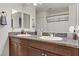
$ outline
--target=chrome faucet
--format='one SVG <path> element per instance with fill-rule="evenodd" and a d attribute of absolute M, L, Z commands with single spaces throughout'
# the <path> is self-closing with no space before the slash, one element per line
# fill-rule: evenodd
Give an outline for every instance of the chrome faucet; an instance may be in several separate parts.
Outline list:
<path fill-rule="evenodd" d="M 49 34 L 52 38 L 54 36 L 53 33 L 49 33 Z"/>
<path fill-rule="evenodd" d="M 21 34 L 25 34 L 26 33 L 22 28 L 21 33 Z"/>
<path fill-rule="evenodd" d="M 48 34 L 52 37 L 55 37 L 55 33 L 50 33 Z"/>

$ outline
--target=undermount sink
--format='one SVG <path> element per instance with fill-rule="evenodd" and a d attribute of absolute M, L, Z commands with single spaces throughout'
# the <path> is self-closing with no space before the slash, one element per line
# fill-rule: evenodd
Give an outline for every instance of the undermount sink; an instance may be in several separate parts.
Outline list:
<path fill-rule="evenodd" d="M 19 34 L 16 36 L 32 36 L 29 34 Z"/>
<path fill-rule="evenodd" d="M 64 39 L 60 37 L 56 37 L 46 36 L 41 36 L 40 39 L 51 40 L 62 40 Z"/>

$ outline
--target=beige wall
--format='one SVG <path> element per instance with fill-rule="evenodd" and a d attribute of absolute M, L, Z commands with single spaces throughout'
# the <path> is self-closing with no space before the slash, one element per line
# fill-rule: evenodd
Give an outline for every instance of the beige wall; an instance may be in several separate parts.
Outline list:
<path fill-rule="evenodd" d="M 74 5 L 70 5 L 69 8 L 69 26 L 76 26 L 77 24 L 77 4 L 72 4 Z"/>
<path fill-rule="evenodd" d="M 9 54 L 9 40 L 6 40 L 3 51 L 1 55 L 4 56 L 8 56 Z"/>
<path fill-rule="evenodd" d="M 15 9 L 21 9 L 21 4 L 7 4 L 7 3 L 2 3 L 2 4 L 0 4 L 0 13 L 1 11 L 6 11 L 7 14 L 6 19 L 7 20 L 7 25 L 3 26 L 0 25 L 0 55 L 2 55 L 4 53 L 4 51 L 6 51 L 7 50 L 8 51 L 7 49 L 8 49 L 8 45 L 6 44 L 6 42 L 8 38 L 8 32 L 12 31 L 12 29 L 11 29 L 11 10 L 12 8 L 15 8 Z M 4 48 L 4 46 L 6 47 Z M 3 49 L 6 49 L 6 50 Z M 7 54 L 7 55 L 9 55 Z M 6 45 L 6 46 L 5 46 Z"/>
<path fill-rule="evenodd" d="M 7 20 L 6 18 L 7 22 L 7 25 L 5 26 L 1 26 L 0 24 L 0 55 L 10 55 L 8 53 L 9 49 L 7 48 L 9 48 L 7 38 L 8 40 L 8 32 L 11 32 L 12 31 L 11 24 L 11 10 L 14 9 L 22 11 L 23 7 L 22 9 L 23 4 L 18 3 L 20 4 L 14 3 L 15 4 L 10 3 L 12 4 L 7 3 L 3 3 L 1 4 L 0 5 L 0 13 L 2 11 L 6 11 L 7 15 Z M 24 12 L 29 12 L 27 13 L 31 15 L 31 19 L 34 18 L 35 18 L 35 11 L 34 6 L 30 6 L 28 5 L 26 6 L 25 4 L 24 9 L 24 10 L 28 10 Z"/>
<path fill-rule="evenodd" d="M 79 3 L 77 3 L 77 25 L 79 25 Z"/>

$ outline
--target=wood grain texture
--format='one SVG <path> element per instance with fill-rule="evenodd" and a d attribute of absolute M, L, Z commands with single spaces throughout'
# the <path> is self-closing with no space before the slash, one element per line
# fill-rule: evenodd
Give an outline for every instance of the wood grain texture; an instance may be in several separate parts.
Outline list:
<path fill-rule="evenodd" d="M 78 56 L 79 54 L 79 49 L 67 46 L 55 44 L 56 43 L 50 43 L 42 41 L 33 40 L 29 39 L 31 40 L 27 39 L 19 38 L 15 38 L 9 37 L 9 42 L 10 52 L 10 56 L 43 56 L 47 55 L 48 56 Z"/>

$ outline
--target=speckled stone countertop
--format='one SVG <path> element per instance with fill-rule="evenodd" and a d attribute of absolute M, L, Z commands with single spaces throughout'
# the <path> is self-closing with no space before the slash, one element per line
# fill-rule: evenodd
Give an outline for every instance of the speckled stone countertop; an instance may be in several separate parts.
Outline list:
<path fill-rule="evenodd" d="M 43 41 L 43 42 L 54 43 L 61 45 L 67 46 L 75 48 L 79 48 L 79 40 L 75 40 L 64 38 L 62 39 L 64 40 L 47 40 L 38 38 L 41 37 L 36 35 L 28 36 L 21 36 L 13 35 L 9 35 L 10 37 L 21 38 L 32 40 Z"/>

